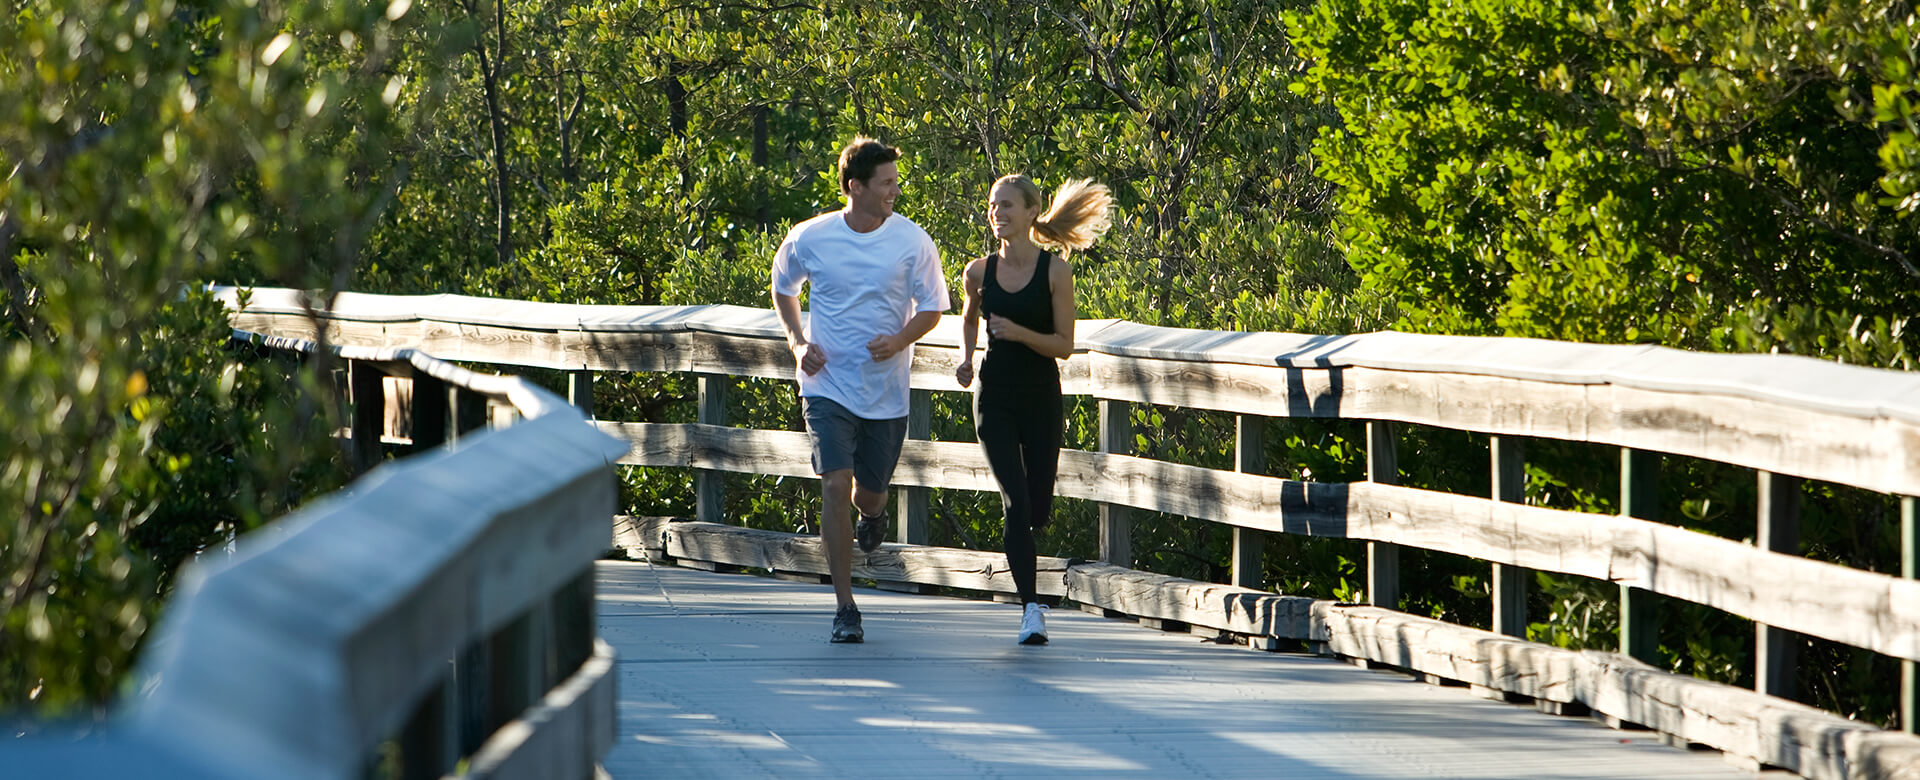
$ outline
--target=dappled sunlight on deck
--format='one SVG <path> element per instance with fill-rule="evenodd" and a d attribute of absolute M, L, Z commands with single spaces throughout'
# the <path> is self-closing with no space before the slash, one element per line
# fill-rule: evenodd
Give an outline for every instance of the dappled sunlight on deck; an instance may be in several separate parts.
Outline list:
<path fill-rule="evenodd" d="M 1745 777 L 1711 753 L 1688 752 L 1581 718 L 1560 718 L 1312 655 L 1255 652 L 1063 608 L 1051 613 L 1049 646 L 1017 646 L 1018 608 L 992 602 L 858 590 L 869 639 L 864 645 L 831 645 L 825 640 L 833 602 L 828 587 L 745 575 L 711 574 L 643 563 L 603 562 L 600 567 L 600 631 L 620 650 L 620 734 L 605 764 L 614 777 L 1057 777 L 1564 778 Z"/>

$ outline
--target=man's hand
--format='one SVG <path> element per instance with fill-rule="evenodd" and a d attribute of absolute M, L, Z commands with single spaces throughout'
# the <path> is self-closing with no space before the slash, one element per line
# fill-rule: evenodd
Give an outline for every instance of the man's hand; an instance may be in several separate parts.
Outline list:
<path fill-rule="evenodd" d="M 967 359 L 962 361 L 956 368 L 955 373 L 956 380 L 961 387 L 969 387 L 974 377 L 974 370 L 971 359 Z"/>
<path fill-rule="evenodd" d="M 878 336 L 868 342 L 866 346 L 875 362 L 884 361 L 900 353 L 905 347 L 896 344 L 893 336 Z"/>
<path fill-rule="evenodd" d="M 809 343 L 801 343 L 791 346 L 799 367 L 806 375 L 814 375 L 824 368 L 827 362 L 826 352 L 817 345 Z"/>

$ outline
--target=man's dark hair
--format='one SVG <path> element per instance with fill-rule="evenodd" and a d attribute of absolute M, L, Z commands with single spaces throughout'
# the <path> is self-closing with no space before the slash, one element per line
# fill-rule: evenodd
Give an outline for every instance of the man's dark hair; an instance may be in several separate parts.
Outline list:
<path fill-rule="evenodd" d="M 843 193 L 849 191 L 849 181 L 856 180 L 866 183 L 871 178 L 876 167 L 882 164 L 896 161 L 900 155 L 898 150 L 870 137 L 857 135 L 841 152 L 838 164 L 840 184 Z"/>

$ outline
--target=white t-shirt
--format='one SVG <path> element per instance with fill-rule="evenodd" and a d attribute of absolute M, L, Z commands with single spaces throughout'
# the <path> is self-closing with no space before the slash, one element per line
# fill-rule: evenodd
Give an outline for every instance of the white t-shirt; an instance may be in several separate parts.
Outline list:
<path fill-rule="evenodd" d="M 804 327 L 806 340 L 824 350 L 828 363 L 815 375 L 796 370 L 801 396 L 832 399 L 859 417 L 880 421 L 908 415 L 911 348 L 885 361 L 875 362 L 865 346 L 875 337 L 894 334 L 918 311 L 945 312 L 951 305 L 937 248 L 925 230 L 905 217 L 894 213 L 873 231 L 858 234 L 847 225 L 842 211 L 824 213 L 793 226 L 779 248 L 772 263 L 771 282 L 774 293 L 798 297 L 803 283 L 811 285 Z"/>

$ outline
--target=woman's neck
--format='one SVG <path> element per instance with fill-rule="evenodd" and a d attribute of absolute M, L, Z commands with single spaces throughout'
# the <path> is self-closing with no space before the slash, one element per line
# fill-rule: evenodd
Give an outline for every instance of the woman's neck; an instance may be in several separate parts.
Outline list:
<path fill-rule="evenodd" d="M 1002 239 L 999 251 L 1002 260 L 1017 266 L 1025 266 L 1037 261 L 1041 252 L 1040 247 L 1029 238 L 1025 236 Z"/>

